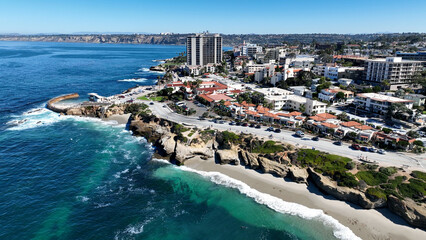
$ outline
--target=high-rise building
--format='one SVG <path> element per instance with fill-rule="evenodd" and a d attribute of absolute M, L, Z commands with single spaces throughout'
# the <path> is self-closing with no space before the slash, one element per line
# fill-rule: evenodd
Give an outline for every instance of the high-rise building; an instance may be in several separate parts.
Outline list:
<path fill-rule="evenodd" d="M 408 60 L 404 60 L 400 57 L 388 57 L 385 59 L 381 59 L 367 60 L 365 68 L 365 80 L 373 85 L 377 84 L 381 84 L 385 80 L 389 82 L 391 90 L 402 88 L 410 87 L 413 82 L 413 78 L 416 74 L 422 70 L 422 62 L 418 61 Z"/>
<path fill-rule="evenodd" d="M 218 34 L 206 34 L 197 34 L 196 35 L 187 37 L 187 45 L 186 43 L 187 51 L 187 65 L 194 65 L 203 66 L 209 64 L 209 63 L 214 64 L 220 64 L 222 61 L 222 37 Z"/>

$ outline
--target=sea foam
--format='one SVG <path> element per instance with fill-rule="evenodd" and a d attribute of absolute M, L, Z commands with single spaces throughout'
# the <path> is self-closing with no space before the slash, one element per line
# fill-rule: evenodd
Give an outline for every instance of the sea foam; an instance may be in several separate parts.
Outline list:
<path fill-rule="evenodd" d="M 130 79 L 126 79 L 118 80 L 118 82 L 144 82 L 148 80 L 147 78 L 132 78 Z"/>
<path fill-rule="evenodd" d="M 275 211 L 286 214 L 297 216 L 309 220 L 319 220 L 325 225 L 333 229 L 333 234 L 336 238 L 344 240 L 361 240 L 349 228 L 343 225 L 337 220 L 330 216 L 325 214 L 322 210 L 316 209 L 312 209 L 296 203 L 287 202 L 283 200 L 268 194 L 260 192 L 248 186 L 247 184 L 218 172 L 208 172 L 195 170 L 184 166 L 178 167 L 185 171 L 196 173 L 208 179 L 214 183 L 224 186 L 236 189 L 241 193 L 255 200 L 257 203 L 265 205 Z M 159 158 L 154 160 L 159 161 Z"/>

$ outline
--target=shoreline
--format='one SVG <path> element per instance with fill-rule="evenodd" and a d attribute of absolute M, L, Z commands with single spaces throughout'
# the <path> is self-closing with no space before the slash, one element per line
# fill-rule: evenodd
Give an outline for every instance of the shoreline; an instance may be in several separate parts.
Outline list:
<path fill-rule="evenodd" d="M 260 192 L 272 195 L 288 202 L 294 202 L 313 209 L 321 209 L 328 215 L 334 218 L 344 225 L 352 230 L 354 234 L 363 239 L 426 239 L 426 232 L 420 229 L 411 227 L 400 217 L 392 213 L 387 209 L 363 209 L 355 205 L 336 199 L 331 196 L 322 193 L 312 184 L 309 186 L 293 182 L 289 182 L 281 178 L 277 178 L 270 174 L 263 174 L 251 169 L 247 169 L 240 165 L 236 166 L 232 165 L 220 165 L 211 160 L 203 160 L 195 158 L 186 161 L 185 166 L 198 171 L 214 172 L 218 172 L 245 183 Z"/>

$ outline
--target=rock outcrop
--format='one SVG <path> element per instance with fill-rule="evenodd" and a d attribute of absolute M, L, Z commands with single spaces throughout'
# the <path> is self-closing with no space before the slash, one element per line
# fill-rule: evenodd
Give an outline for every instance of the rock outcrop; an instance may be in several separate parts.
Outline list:
<path fill-rule="evenodd" d="M 393 212 L 405 219 L 408 223 L 414 226 L 419 227 L 426 230 L 426 208 L 425 204 L 418 204 L 410 199 L 406 199 L 402 200 L 394 196 L 390 195 L 388 198 L 388 208 Z"/>
<path fill-rule="evenodd" d="M 259 169 L 260 165 L 256 155 L 248 152 L 245 152 L 246 158 L 247 158 L 248 164 L 251 167 L 249 168 L 255 169 Z"/>
<path fill-rule="evenodd" d="M 239 165 L 240 161 L 239 163 L 238 151 L 232 149 L 230 150 L 218 150 L 216 151 L 217 157 L 218 162 L 221 164 L 228 164 Z"/>
<path fill-rule="evenodd" d="M 282 177 L 286 177 L 289 171 L 288 167 L 277 162 L 269 160 L 269 159 L 262 157 L 258 157 L 258 161 L 260 165 L 261 170 L 265 173 L 269 173 L 276 176 Z"/>
<path fill-rule="evenodd" d="M 383 199 L 373 202 L 368 199 L 363 192 L 351 188 L 338 186 L 336 182 L 327 177 L 315 172 L 313 169 L 309 168 L 308 171 L 311 178 L 314 183 L 318 188 L 326 193 L 331 195 L 340 200 L 348 201 L 349 202 L 354 203 L 366 209 L 383 207 L 386 206 L 386 201 Z"/>
<path fill-rule="evenodd" d="M 289 172 L 292 179 L 294 181 L 298 183 L 301 183 L 308 184 L 308 180 L 309 174 L 307 170 L 307 169 L 295 167 L 296 166 L 293 166 L 289 167 Z"/>

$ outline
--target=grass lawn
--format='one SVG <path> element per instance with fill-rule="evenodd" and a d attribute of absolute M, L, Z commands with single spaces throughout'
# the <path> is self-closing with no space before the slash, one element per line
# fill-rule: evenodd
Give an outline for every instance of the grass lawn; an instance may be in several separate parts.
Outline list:
<path fill-rule="evenodd" d="M 143 100 L 157 101 L 161 101 L 163 98 L 162 96 L 154 97 L 149 98 L 145 96 L 141 96 L 143 97 L 138 97 L 138 99 Z"/>

